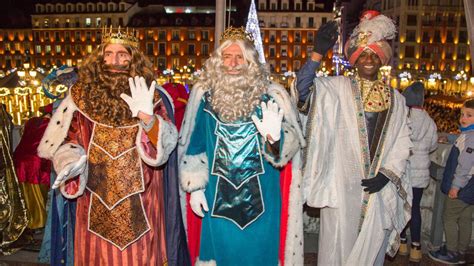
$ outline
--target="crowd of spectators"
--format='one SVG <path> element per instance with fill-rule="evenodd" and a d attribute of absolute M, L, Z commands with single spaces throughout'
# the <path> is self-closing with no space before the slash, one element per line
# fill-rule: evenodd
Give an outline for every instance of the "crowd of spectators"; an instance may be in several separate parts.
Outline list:
<path fill-rule="evenodd" d="M 424 107 L 431 117 L 432 117 L 436 124 L 439 132 L 458 134 L 459 132 L 459 121 L 460 109 L 462 105 L 462 101 L 451 99 L 447 97 L 438 97 L 434 96 L 426 99 Z"/>

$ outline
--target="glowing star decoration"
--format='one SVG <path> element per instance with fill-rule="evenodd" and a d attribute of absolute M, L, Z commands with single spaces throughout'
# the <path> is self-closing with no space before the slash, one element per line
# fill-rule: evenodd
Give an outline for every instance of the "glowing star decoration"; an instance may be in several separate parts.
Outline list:
<path fill-rule="evenodd" d="M 255 5 L 254 0 L 252 0 L 251 3 L 249 11 L 248 18 L 246 26 L 246 32 L 250 33 L 252 36 L 254 40 L 254 44 L 259 55 L 259 60 L 261 64 L 265 63 L 265 60 L 263 48 L 261 35 L 259 26 L 259 22 Z"/>

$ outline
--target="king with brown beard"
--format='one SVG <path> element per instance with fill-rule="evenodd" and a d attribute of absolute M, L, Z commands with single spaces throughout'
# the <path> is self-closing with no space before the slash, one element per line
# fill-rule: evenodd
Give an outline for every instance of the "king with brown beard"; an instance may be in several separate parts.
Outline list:
<path fill-rule="evenodd" d="M 230 28 L 224 32 L 220 45 L 206 62 L 204 70 L 192 90 L 182 126 L 179 145 L 180 161 L 180 180 L 182 189 L 189 193 L 187 213 L 188 242 L 192 261 L 199 265 L 303 265 L 302 201 L 301 180 L 299 173 L 299 150 L 305 143 L 298 125 L 296 113 L 287 93 L 280 85 L 270 82 L 267 66 L 259 62 L 256 49 L 247 34 L 241 29 Z"/>
<path fill-rule="evenodd" d="M 138 49 L 138 40 L 134 31 L 127 31 L 104 28 L 102 35 L 102 43 L 84 62 L 79 69 L 79 80 L 69 91 L 53 116 L 38 149 L 39 156 L 52 160 L 57 176 L 52 188 L 59 188 L 64 197 L 77 200 L 74 247 L 74 265 L 190 265 L 181 217 L 176 172 L 176 152 L 177 132 L 173 122 L 171 101 L 155 83 L 151 63 Z"/>

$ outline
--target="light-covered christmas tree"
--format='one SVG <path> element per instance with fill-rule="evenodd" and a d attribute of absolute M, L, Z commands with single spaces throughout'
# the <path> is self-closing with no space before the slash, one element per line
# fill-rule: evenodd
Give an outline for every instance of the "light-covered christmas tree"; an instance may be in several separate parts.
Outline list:
<path fill-rule="evenodd" d="M 248 18 L 246 26 L 246 31 L 252 35 L 254 39 L 254 44 L 256 48 L 259 55 L 259 60 L 261 63 L 265 63 L 265 59 L 264 54 L 262 40 L 259 26 L 259 22 L 255 5 L 254 0 L 252 0 L 251 3 L 249 11 Z"/>

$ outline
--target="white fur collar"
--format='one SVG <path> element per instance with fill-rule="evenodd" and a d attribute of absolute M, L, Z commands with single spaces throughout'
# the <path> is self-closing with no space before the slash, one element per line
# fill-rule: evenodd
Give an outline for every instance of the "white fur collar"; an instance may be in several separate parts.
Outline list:
<path fill-rule="evenodd" d="M 195 116 L 200 105 L 200 101 L 204 94 L 207 90 L 198 83 L 192 88 L 186 109 L 178 142 L 179 148 L 179 158 L 182 158 L 182 154 L 187 148 L 193 128 L 194 130 Z M 301 147 L 305 147 L 306 143 L 298 121 L 298 113 L 296 107 L 292 102 L 290 97 L 284 88 L 280 84 L 272 82 L 266 91 L 277 102 L 278 106 L 284 110 L 284 119 L 296 130 Z"/>

